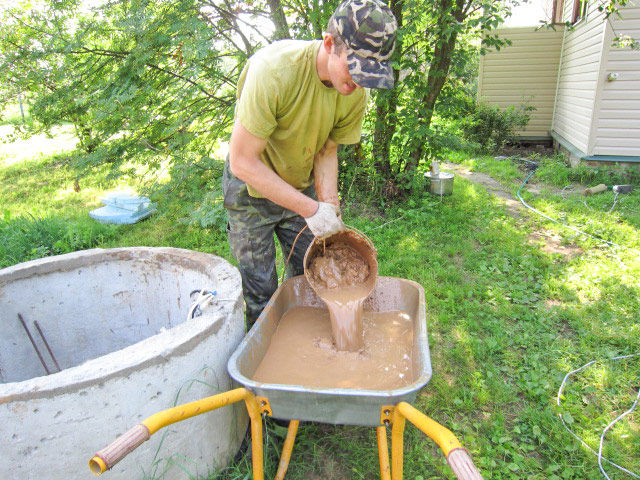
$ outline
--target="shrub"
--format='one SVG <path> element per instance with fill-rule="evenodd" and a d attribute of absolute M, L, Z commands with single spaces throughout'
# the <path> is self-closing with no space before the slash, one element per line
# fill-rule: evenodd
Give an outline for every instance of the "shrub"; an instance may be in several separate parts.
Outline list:
<path fill-rule="evenodd" d="M 516 131 L 525 127 L 528 123 L 530 119 L 530 112 L 536 109 L 535 107 L 523 105 L 518 107 L 510 106 L 504 109 L 474 102 L 470 107 L 470 111 L 467 117 L 462 123 L 462 128 L 464 135 L 467 140 L 478 144 L 484 150 L 490 151 L 502 148 L 507 143 L 514 140 Z"/>

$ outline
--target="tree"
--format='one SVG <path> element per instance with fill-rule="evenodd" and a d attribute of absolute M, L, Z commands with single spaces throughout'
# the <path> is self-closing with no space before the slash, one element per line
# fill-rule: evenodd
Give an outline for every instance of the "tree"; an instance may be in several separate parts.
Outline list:
<path fill-rule="evenodd" d="M 468 46 L 473 38 L 480 38 L 487 32 L 497 27 L 508 12 L 510 5 L 506 3 L 476 0 L 406 0 L 389 4 L 401 11 L 395 14 L 402 21 L 395 63 L 396 76 L 400 81 L 392 92 L 376 92 L 376 126 L 372 150 L 378 170 L 401 190 L 401 186 L 420 162 L 439 152 L 438 145 L 442 140 L 431 125 L 434 113 L 443 88 L 449 77 L 452 62 L 461 55 L 469 56 L 470 51 Z M 486 36 L 483 47 L 502 45 L 505 41 L 494 36 Z"/>
<path fill-rule="evenodd" d="M 251 1 L 213 0 L 109 0 L 98 7 L 88 8 L 82 0 L 61 0 L 54 2 L 22 0 L 1 14 L 4 28 L 0 33 L 0 79 L 16 90 L 30 94 L 34 127 L 46 130 L 63 121 L 73 123 L 85 154 L 82 158 L 86 166 L 108 163 L 118 172 L 129 163 L 142 163 L 154 167 L 192 162 L 210 154 L 217 142 L 227 138 L 232 119 L 236 78 L 248 57 L 260 46 L 281 38 L 319 38 L 339 0 L 255 0 Z M 434 154 L 438 138 L 431 124 L 438 100 L 449 75 L 452 62 L 469 55 L 468 42 L 497 26 L 509 7 L 489 0 L 390 0 L 389 5 L 399 22 L 398 46 L 393 60 L 397 85 L 393 90 L 374 92 L 375 108 L 372 113 L 371 144 L 364 151 L 385 182 L 395 185 L 402 183 L 402 175 L 415 169 L 419 163 Z M 484 41 L 498 46 L 501 40 L 488 36 Z"/>
<path fill-rule="evenodd" d="M 0 78 L 13 88 L 28 93 L 32 99 L 32 115 L 38 120 L 36 128 L 47 130 L 63 121 L 72 123 L 86 155 L 83 159 L 89 166 L 106 162 L 115 168 L 132 161 L 158 166 L 162 161 L 177 162 L 206 155 L 230 125 L 234 102 L 235 79 L 242 63 L 257 45 L 239 25 L 238 13 L 223 6 L 207 9 L 209 3 L 190 0 L 167 2 L 146 0 L 110 1 L 99 7 L 83 11 L 81 1 L 39 2 L 30 7 L 24 2 L 2 12 L 4 29 L 0 33 Z"/>

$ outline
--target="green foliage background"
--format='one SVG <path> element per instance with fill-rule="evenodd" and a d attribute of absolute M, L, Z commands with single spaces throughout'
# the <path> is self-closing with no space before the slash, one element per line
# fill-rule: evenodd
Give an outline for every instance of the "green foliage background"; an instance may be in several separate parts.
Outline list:
<path fill-rule="evenodd" d="M 19 0 L 0 14 L 4 27 L 0 33 L 0 79 L 6 87 L 0 94 L 0 106 L 14 100 L 20 91 L 30 103 L 30 124 L 18 125 L 18 132 L 26 135 L 50 130 L 63 122 L 73 125 L 81 154 L 74 161 L 86 170 L 108 164 L 113 176 L 134 173 L 133 164 L 145 165 L 150 170 L 196 163 L 215 154 L 217 147 L 228 138 L 232 119 L 236 79 L 247 58 L 262 45 L 284 38 L 319 39 L 338 1 L 289 2 L 284 0 L 241 2 L 194 0 L 163 1 L 155 0 L 104 1 L 90 5 L 79 0 L 49 2 Z M 375 92 L 360 160 L 376 172 L 375 193 L 392 198 L 412 188 L 405 185 L 412 172 L 457 142 L 439 119 L 451 118 L 474 89 L 474 68 L 478 55 L 487 45 L 500 46 L 506 41 L 489 35 L 479 42 L 486 31 L 496 27 L 508 12 L 510 4 L 479 0 L 456 2 L 433 2 L 429 0 L 392 1 L 390 5 L 399 22 L 398 44 L 393 62 L 398 81 L 394 90 Z"/>

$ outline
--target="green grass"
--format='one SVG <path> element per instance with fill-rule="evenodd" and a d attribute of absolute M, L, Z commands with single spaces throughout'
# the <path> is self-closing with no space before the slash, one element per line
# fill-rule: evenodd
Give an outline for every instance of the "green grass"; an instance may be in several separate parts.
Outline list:
<path fill-rule="evenodd" d="M 630 406 L 639 386 L 640 359 L 598 363 L 573 377 L 566 387 L 561 409 L 556 406 L 556 393 L 565 374 L 589 361 L 640 352 L 640 188 L 623 197 L 610 213 L 614 193 L 608 192 L 592 197 L 553 193 L 575 174 L 548 160 L 531 181 L 550 183 L 541 195 L 525 193 L 526 202 L 553 217 L 621 245 L 615 249 L 528 212 L 514 219 L 500 202 L 481 187 L 457 177 L 454 195 L 440 199 L 425 194 L 386 209 L 383 216 L 372 215 L 372 209 L 353 203 L 343 208 L 345 221 L 368 234 L 378 249 L 380 274 L 409 278 L 425 288 L 433 378 L 417 397 L 415 406 L 453 431 L 469 451 L 486 479 L 601 479 L 595 457 L 570 436 L 559 421 L 559 414 L 595 449 L 602 428 Z M 215 188 L 217 174 L 195 183 L 176 184 L 154 195 L 159 213 L 136 225 L 92 227 L 87 215 L 106 191 L 126 187 L 141 187 L 133 177 L 107 181 L 104 169 L 82 176 L 73 168 L 72 155 L 65 153 L 0 163 L 0 203 L 4 220 L 2 232 L 16 244 L 32 246 L 50 230 L 66 241 L 62 249 L 142 245 L 182 247 L 216 254 L 232 261 L 224 234 L 215 222 L 209 229 L 193 225 L 191 212 L 201 205 L 203 192 Z M 375 429 L 302 423 L 287 479 L 370 479 L 378 477 Z M 435 444 L 408 424 L 405 435 L 405 479 L 418 480 L 454 478 Z M 640 473 L 640 413 L 636 411 L 608 433 L 604 454 L 635 473 Z M 459 155 L 455 160 L 496 177 L 515 193 L 526 173 L 513 162 Z M 273 478 L 285 430 L 269 421 L 265 437 L 267 478 Z M 250 454 L 210 479 L 223 480 L 250 478 Z M 549 248 L 540 240 L 552 236 L 577 254 L 568 255 Z M 607 172 L 587 177 L 588 184 L 607 183 Z M 25 259 L 38 255 L 33 249 L 24 251 Z M 626 478 L 608 467 L 612 479 Z M 74 190 L 74 181 L 79 178 L 79 191 Z"/>
<path fill-rule="evenodd" d="M 38 218 L 30 216 L 23 216 L 12 219 L 8 216 L 5 220 L 0 220 L 0 268 L 10 266 L 23 261 L 95 247 L 116 236 L 116 230 L 111 226 L 98 224 L 94 221 L 89 219 L 74 219 L 59 217 L 50 217 Z"/>

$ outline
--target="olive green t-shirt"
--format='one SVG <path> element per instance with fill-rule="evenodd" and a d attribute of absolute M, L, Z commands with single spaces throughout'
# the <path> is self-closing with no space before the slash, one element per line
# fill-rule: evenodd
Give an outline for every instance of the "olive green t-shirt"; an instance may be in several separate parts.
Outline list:
<path fill-rule="evenodd" d="M 334 88 L 328 87 L 321 82 L 316 69 L 316 59 L 322 41 L 283 40 L 272 44 L 260 50 L 250 58 L 239 78 L 235 116 L 249 132 L 260 138 L 268 140 L 266 148 L 260 157 L 262 161 L 288 183 L 299 190 L 306 189 L 312 182 L 313 159 L 329 138 L 339 144 L 351 144 L 359 142 L 362 121 L 368 96 L 364 89 L 357 89 L 349 96 L 340 95 Z M 262 196 L 248 186 L 248 193 L 256 198 Z"/>

